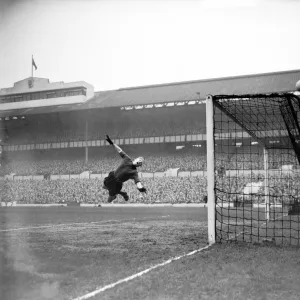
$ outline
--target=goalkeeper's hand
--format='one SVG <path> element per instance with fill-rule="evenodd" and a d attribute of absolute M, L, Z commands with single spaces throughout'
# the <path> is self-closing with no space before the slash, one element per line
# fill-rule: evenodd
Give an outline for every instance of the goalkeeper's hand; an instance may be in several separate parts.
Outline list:
<path fill-rule="evenodd" d="M 109 136 L 107 134 L 106 137 L 106 141 L 111 145 L 113 145 L 113 143 Z"/>
<path fill-rule="evenodd" d="M 147 189 L 144 187 L 140 188 L 137 189 L 142 193 L 147 193 Z"/>

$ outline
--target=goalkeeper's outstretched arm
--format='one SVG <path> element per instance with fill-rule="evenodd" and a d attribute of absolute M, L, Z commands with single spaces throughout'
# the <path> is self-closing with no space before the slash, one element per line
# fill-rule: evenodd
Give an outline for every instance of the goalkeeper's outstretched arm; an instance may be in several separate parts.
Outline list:
<path fill-rule="evenodd" d="M 107 135 L 106 134 L 106 139 L 108 143 L 114 147 L 122 158 L 126 157 L 124 156 L 129 157 L 117 144 L 113 143 L 109 136 Z"/>

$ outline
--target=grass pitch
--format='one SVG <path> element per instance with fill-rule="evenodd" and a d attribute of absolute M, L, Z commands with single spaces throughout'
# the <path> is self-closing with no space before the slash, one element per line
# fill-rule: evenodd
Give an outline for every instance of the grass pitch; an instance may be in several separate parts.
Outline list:
<path fill-rule="evenodd" d="M 300 263 L 299 250 L 266 246 L 258 246 L 247 244 L 225 243 L 227 244 L 218 244 L 206 251 L 190 257 L 186 257 L 167 266 L 156 270 L 146 275 L 137 282 L 132 281 L 125 285 L 121 285 L 112 290 L 107 291 L 101 298 L 93 298 L 108 300 L 114 299 L 115 295 L 122 295 L 122 299 L 128 300 L 131 299 L 174 299 L 178 300 L 183 299 L 228 300 L 280 300 L 284 299 L 293 300 L 299 299 L 300 291 L 299 279 Z"/>
<path fill-rule="evenodd" d="M 172 257 L 179 256 L 205 246 L 207 241 L 206 208 L 68 208 L 16 208 L 0 208 L 0 300 L 15 300 L 74 299 L 163 262 Z M 300 254 L 298 248 L 230 243 L 215 245 L 208 250 L 177 260 L 130 281 L 122 283 L 89 299 L 238 299 L 299 299 L 300 289 L 299 279 L 300 265 Z"/>
<path fill-rule="evenodd" d="M 3 208 L 1 211 L 2 223 L 0 227 L 0 238 L 1 280 L 0 295 L 2 300 L 35 299 L 72 299 L 91 291 L 100 286 L 104 286 L 141 271 L 170 258 L 206 245 L 206 234 L 205 210 L 178 209 L 150 208 L 89 208 Z"/>

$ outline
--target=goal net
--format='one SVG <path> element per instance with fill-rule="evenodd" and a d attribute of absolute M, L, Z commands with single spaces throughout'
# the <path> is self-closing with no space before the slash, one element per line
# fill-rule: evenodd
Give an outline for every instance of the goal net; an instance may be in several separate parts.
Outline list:
<path fill-rule="evenodd" d="M 210 242 L 223 241 L 269 242 L 279 244 L 300 245 L 300 129 L 300 99 L 292 93 L 285 94 L 251 95 L 220 95 L 207 97 L 207 157 L 208 194 L 209 236 Z"/>

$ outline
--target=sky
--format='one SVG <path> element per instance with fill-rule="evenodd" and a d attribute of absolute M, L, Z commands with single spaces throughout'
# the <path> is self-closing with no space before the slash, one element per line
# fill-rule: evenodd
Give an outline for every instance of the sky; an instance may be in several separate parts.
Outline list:
<path fill-rule="evenodd" d="M 213 78 L 300 69 L 300 41 L 299 37 L 300 21 L 300 1 L 294 0 L 134 0 L 0 0 L 0 88 L 12 87 L 15 82 L 31 76 L 31 60 L 32 54 L 38 69 L 32 74 L 36 77 L 48 78 L 52 82 L 62 81 L 66 82 L 85 81 L 93 85 L 96 92 L 127 87 Z"/>

